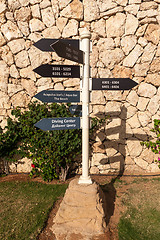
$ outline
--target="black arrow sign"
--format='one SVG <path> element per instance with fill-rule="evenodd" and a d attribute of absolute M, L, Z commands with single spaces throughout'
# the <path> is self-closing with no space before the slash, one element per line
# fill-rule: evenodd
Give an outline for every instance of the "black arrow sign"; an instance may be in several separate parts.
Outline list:
<path fill-rule="evenodd" d="M 80 66 L 68 65 L 53 65 L 46 64 L 42 65 L 33 70 L 35 72 L 41 76 L 44 77 L 48 77 L 65 78 L 80 78 Z"/>
<path fill-rule="evenodd" d="M 52 52 L 54 51 L 53 48 L 52 49 L 50 45 L 56 42 L 59 39 L 51 39 L 47 38 L 43 38 L 41 39 L 35 43 L 33 45 L 42 51 Z M 77 39 L 61 39 L 61 41 L 72 46 L 77 49 L 79 49 L 79 40 Z"/>
<path fill-rule="evenodd" d="M 82 105 L 71 105 L 69 108 L 71 114 L 82 116 Z"/>
<path fill-rule="evenodd" d="M 70 46 L 69 44 L 65 43 L 60 40 L 57 40 L 56 42 L 50 45 L 57 54 L 59 56 L 66 59 L 79 63 L 83 64 L 83 51 L 82 51 Z"/>
<path fill-rule="evenodd" d="M 136 86 L 137 84 L 137 83 L 129 78 L 92 78 L 92 90 L 128 90 Z"/>
<path fill-rule="evenodd" d="M 66 91 L 50 90 L 44 90 L 40 92 L 34 96 L 36 98 L 42 101 L 43 102 L 49 102 L 47 103 L 56 102 L 60 103 L 69 102 L 80 102 L 80 91 Z"/>
<path fill-rule="evenodd" d="M 34 125 L 35 127 L 39 128 L 44 131 L 53 130 L 63 130 L 76 129 L 80 129 L 80 117 L 77 117 L 73 118 L 45 118 L 41 120 Z"/>

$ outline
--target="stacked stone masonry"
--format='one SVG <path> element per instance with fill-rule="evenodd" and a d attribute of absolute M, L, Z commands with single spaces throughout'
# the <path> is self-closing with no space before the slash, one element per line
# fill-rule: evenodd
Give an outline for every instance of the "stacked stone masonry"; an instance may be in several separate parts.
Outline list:
<path fill-rule="evenodd" d="M 68 38 L 79 39 L 80 34 L 85 27 L 91 31 L 92 46 L 91 61 L 90 61 L 92 77 L 109 78 L 115 77 L 126 78 L 131 78 L 139 84 L 131 90 L 125 91 L 92 91 L 91 96 L 91 108 L 90 106 L 91 117 L 97 115 L 104 117 L 110 114 L 110 120 L 108 124 L 100 129 L 96 135 L 96 142 L 93 146 L 93 150 L 90 162 L 90 173 L 103 173 L 116 172 L 122 170 L 133 173 L 159 172 L 159 168 L 154 161 L 157 157 L 152 152 L 141 145 L 140 142 L 144 140 L 149 136 L 156 137 L 150 130 L 153 126 L 153 120 L 160 117 L 160 5 L 160 0 L 85 0 L 81 1 L 77 0 L 0 0 L 0 124 L 4 129 L 7 117 L 11 115 L 11 110 L 17 106 L 24 108 L 29 102 L 34 100 L 34 95 L 39 92 L 46 89 L 67 90 L 73 90 L 80 89 L 80 83 L 79 79 L 75 79 L 43 78 L 33 72 L 33 69 L 45 63 L 56 64 L 77 64 L 59 57 L 53 52 L 42 52 L 32 45 L 42 38 Z M 30 164 L 26 162 L 23 169 L 22 164 L 12 166 L 12 170 L 16 169 L 21 172 L 30 170 Z"/>

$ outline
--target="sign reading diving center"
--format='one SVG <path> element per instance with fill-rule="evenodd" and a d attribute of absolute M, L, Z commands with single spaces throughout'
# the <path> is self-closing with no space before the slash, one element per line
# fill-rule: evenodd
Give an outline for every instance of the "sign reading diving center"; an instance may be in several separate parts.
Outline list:
<path fill-rule="evenodd" d="M 80 129 L 80 117 L 73 117 L 75 118 L 69 117 L 71 118 L 45 118 L 41 120 L 34 125 L 35 127 L 39 128 L 44 131 L 57 130 L 63 130 L 76 129 Z"/>
<path fill-rule="evenodd" d="M 49 103 L 56 102 L 60 103 L 65 102 L 80 102 L 80 91 L 66 91 L 50 90 L 44 90 L 40 92 L 34 96 L 36 98 L 43 102 L 47 102 Z"/>

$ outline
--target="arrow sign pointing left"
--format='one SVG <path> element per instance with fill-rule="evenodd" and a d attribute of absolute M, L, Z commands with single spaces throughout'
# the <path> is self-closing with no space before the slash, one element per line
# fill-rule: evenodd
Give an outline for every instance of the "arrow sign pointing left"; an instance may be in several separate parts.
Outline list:
<path fill-rule="evenodd" d="M 129 78 L 92 78 L 92 90 L 128 90 L 136 86 L 137 84 L 137 83 Z"/>
<path fill-rule="evenodd" d="M 45 118 L 41 120 L 34 125 L 35 127 L 39 128 L 44 131 L 53 130 L 63 130 L 76 129 L 80 129 L 80 117 L 73 117 L 75 118 L 69 117 L 71 118 Z"/>
<path fill-rule="evenodd" d="M 47 77 L 64 78 L 80 78 L 80 66 L 72 65 L 54 65 L 44 64 L 38 67 L 33 70 L 35 72 L 41 76 L 43 77 Z"/>
<path fill-rule="evenodd" d="M 83 64 L 83 51 L 77 49 L 73 47 L 68 44 L 61 41 L 62 40 L 57 40 L 57 41 L 50 45 L 53 50 L 57 53 L 57 55 L 61 57 L 75 62 Z"/>
<path fill-rule="evenodd" d="M 69 102 L 80 102 L 80 91 L 67 91 L 51 90 L 44 90 L 40 92 L 34 96 L 36 98 L 43 102 L 49 102 L 47 103 L 56 102 L 60 103 Z"/>

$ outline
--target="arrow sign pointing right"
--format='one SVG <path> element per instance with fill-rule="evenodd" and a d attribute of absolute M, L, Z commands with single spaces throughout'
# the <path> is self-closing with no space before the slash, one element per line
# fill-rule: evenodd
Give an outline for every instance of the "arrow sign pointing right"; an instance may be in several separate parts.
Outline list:
<path fill-rule="evenodd" d="M 65 43 L 60 40 L 57 40 L 56 42 L 50 45 L 53 50 L 57 53 L 57 55 L 61 57 L 75 62 L 83 64 L 83 51 L 82 51 L 70 46 L 69 44 Z"/>
<path fill-rule="evenodd" d="M 128 90 L 136 86 L 137 84 L 137 83 L 129 78 L 92 78 L 92 90 Z"/>

